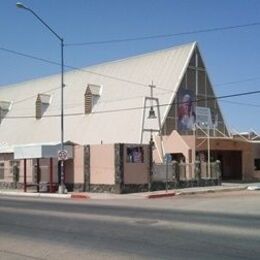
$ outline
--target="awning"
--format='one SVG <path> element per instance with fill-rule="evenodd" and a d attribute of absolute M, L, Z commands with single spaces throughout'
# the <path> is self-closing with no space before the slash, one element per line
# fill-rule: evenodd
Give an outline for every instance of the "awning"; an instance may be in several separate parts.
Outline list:
<path fill-rule="evenodd" d="M 60 143 L 47 143 L 45 144 L 36 144 L 18 145 L 14 146 L 13 153 L 14 151 L 14 159 L 27 159 L 46 158 L 56 158 L 58 157 L 58 153 L 61 149 L 61 147 Z M 67 152 L 67 158 L 69 159 L 73 158 L 73 144 L 69 143 L 71 144 L 64 144 L 64 148 Z"/>

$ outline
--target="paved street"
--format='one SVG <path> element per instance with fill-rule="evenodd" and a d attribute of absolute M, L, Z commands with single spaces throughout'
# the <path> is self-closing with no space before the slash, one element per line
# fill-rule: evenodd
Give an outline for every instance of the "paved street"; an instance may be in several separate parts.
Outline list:
<path fill-rule="evenodd" d="M 98 259 L 235 259 L 260 259 L 260 191 L 241 191 L 239 192 L 226 192 L 178 196 L 166 199 L 110 200 L 63 200 L 32 198 L 0 197 L 0 259 Z"/>

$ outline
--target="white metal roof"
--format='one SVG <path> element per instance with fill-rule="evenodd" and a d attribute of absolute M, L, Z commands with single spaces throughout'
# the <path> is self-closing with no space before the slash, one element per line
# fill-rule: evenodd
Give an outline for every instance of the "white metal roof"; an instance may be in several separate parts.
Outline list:
<path fill-rule="evenodd" d="M 38 94 L 39 97 L 41 101 L 41 103 L 46 104 L 50 104 L 51 102 L 51 95 L 45 94 Z"/>
<path fill-rule="evenodd" d="M 2 110 L 9 111 L 11 108 L 12 102 L 8 101 L 1 101 L 0 99 L 0 107 Z"/>
<path fill-rule="evenodd" d="M 150 96 L 150 90 L 148 86 L 152 83 L 157 86 L 154 92 L 154 97 L 158 97 L 160 101 L 160 108 L 162 121 L 164 120 L 170 107 L 169 106 L 175 95 L 196 44 L 196 42 L 138 56 L 72 71 L 65 73 L 64 78 L 65 85 L 64 92 L 64 121 L 65 139 L 81 144 L 116 143 L 114 142 L 135 143 L 140 142 L 140 134 L 142 122 L 142 116 L 145 96 Z M 60 138 L 60 74 L 49 77 L 33 80 L 10 86 L 0 88 L 0 100 L 13 100 L 12 108 L 3 120 L 0 126 L 0 141 L 12 145 L 36 143 L 58 142 Z M 84 95 L 88 84 L 102 86 L 102 93 L 91 114 L 84 114 Z M 52 101 L 41 120 L 35 120 L 35 101 L 38 93 L 51 95 Z M 149 135 L 144 138 L 145 143 L 149 141 Z M 150 123 L 155 125 L 156 121 Z"/>
<path fill-rule="evenodd" d="M 61 147 L 60 144 L 50 143 L 48 144 L 37 144 L 17 145 L 13 147 L 14 155 L 14 159 L 24 159 L 43 158 L 53 158 L 57 157 Z M 73 146 L 71 145 L 64 145 L 64 148 L 67 152 L 67 157 L 69 158 L 73 158 Z"/>

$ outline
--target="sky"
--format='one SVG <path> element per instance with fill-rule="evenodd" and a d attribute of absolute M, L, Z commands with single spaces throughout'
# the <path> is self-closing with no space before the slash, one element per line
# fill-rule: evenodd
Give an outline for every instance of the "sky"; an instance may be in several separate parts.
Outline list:
<path fill-rule="evenodd" d="M 84 67 L 91 65 L 124 58 L 194 41 L 198 42 L 207 69 L 214 89 L 217 96 L 229 95 L 260 90 L 260 1 L 256 0 L 116 0 L 23 0 L 22 3 L 36 12 L 60 37 L 64 38 L 65 47 L 64 52 L 65 64 L 74 67 Z M 60 41 L 49 31 L 29 12 L 16 7 L 16 1 L 10 0 L 0 0 L 0 87 L 53 74 L 60 73 L 60 66 L 18 55 L 16 52 L 60 63 Z M 230 130 L 239 132 L 253 130 L 260 134 L 260 94 L 255 94 L 219 100 L 220 107 Z M 118 39 L 146 37 L 153 35 L 174 34 L 225 27 L 249 24 L 259 23 L 258 25 L 226 30 L 222 30 L 200 33 L 178 35 L 166 38 L 162 37 L 144 40 L 102 44 L 72 45 L 76 43 L 97 42 Z"/>

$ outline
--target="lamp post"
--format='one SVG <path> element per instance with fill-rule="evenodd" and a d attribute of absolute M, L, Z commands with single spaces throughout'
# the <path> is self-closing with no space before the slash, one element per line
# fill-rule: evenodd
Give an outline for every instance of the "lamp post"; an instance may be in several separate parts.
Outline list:
<path fill-rule="evenodd" d="M 207 138 L 208 154 L 208 177 L 211 178 L 211 174 L 210 159 L 210 127 L 208 123 L 207 126 Z"/>
<path fill-rule="evenodd" d="M 207 161 L 207 177 L 209 177 L 210 179 L 211 175 L 210 158 L 211 154 L 210 141 L 210 126 L 209 122 L 201 122 L 201 125 L 205 127 L 207 127 L 207 132 L 205 132 L 200 126 L 200 128 L 202 131 L 207 137 L 207 158 L 208 156 Z M 197 124 L 195 124 L 194 131 L 195 133 L 197 125 Z"/>
<path fill-rule="evenodd" d="M 207 177 L 211 178 L 210 177 L 211 173 L 210 162 L 210 126 L 208 122 L 204 123 L 204 121 L 202 124 L 207 127 L 207 155 L 208 159 L 207 162 L 208 160 L 207 171 Z"/>
<path fill-rule="evenodd" d="M 63 97 L 64 77 L 64 57 L 63 53 L 64 45 L 64 41 L 62 37 L 61 37 L 47 24 L 31 9 L 27 7 L 20 2 L 17 2 L 16 5 L 18 8 L 23 9 L 30 12 L 31 13 L 55 36 L 60 42 L 61 50 L 61 152 L 65 151 L 64 150 L 64 110 Z M 64 175 L 64 160 L 65 159 L 61 158 L 61 180 L 59 188 L 59 193 L 63 193 L 65 192 Z"/>

